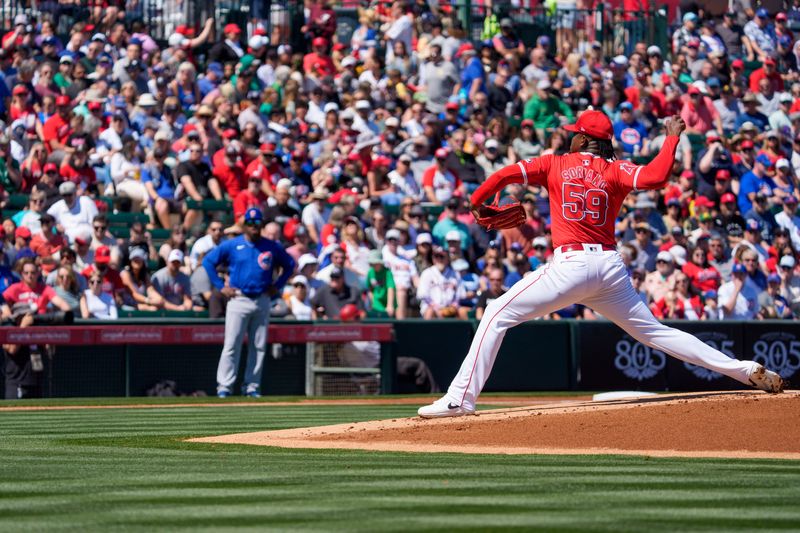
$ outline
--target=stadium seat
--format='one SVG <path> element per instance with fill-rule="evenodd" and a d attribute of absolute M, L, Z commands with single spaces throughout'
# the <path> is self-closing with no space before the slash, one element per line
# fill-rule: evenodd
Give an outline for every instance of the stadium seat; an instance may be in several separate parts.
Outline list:
<path fill-rule="evenodd" d="M 129 226 L 135 222 L 140 222 L 144 224 L 149 224 L 150 222 L 149 216 L 145 213 L 134 213 L 122 212 L 120 213 L 110 213 L 107 215 L 109 226 Z"/>

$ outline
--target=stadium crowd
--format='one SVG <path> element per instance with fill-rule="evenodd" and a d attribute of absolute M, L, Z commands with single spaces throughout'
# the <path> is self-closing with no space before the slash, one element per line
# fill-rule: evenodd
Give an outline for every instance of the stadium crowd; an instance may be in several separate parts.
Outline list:
<path fill-rule="evenodd" d="M 240 233 L 243 215 L 251 206 L 263 209 L 263 236 L 284 243 L 298 267 L 271 315 L 336 320 L 343 305 L 352 303 L 369 316 L 479 319 L 488 303 L 550 258 L 549 199 L 538 187 L 508 186 L 505 201 L 521 200 L 528 218 L 523 226 L 491 235 L 474 223 L 468 195 L 492 172 L 519 160 L 568 150 L 565 125 L 590 106 L 603 111 L 613 120 L 618 157 L 647 161 L 663 144 L 663 118 L 679 113 L 689 127 L 679 147 L 671 185 L 659 192 L 631 194 L 617 222 L 617 243 L 637 288 L 658 317 L 689 319 L 800 318 L 800 219 L 797 215 L 800 168 L 800 43 L 789 28 L 800 19 L 798 1 L 786 13 L 732 12 L 714 19 L 701 10 L 680 15 L 668 50 L 643 42 L 629 43 L 630 53 L 605 56 L 602 44 L 577 38 L 561 23 L 557 47 L 545 34 L 526 47 L 510 19 L 487 15 L 481 41 L 469 41 L 454 11 L 430 8 L 426 2 L 384 2 L 359 10 L 359 24 L 349 41 L 338 41 L 335 10 L 324 0 L 306 1 L 305 50 L 273 41 L 262 24 L 178 27 L 161 47 L 140 20 L 128 20 L 123 11 L 97 12 L 59 37 L 47 12 L 18 15 L 0 43 L 0 191 L 3 207 L 0 277 L 6 317 L 19 305 L 71 309 L 83 317 L 115 319 L 121 311 L 198 311 L 224 317 L 225 296 L 212 286 L 201 260 L 223 240 Z M 546 318 L 597 318 L 591 309 L 573 305 Z M 127 231 L 112 236 L 110 222 L 125 212 L 147 214 L 126 224 Z M 13 204 L 27 194 L 25 206 Z"/>

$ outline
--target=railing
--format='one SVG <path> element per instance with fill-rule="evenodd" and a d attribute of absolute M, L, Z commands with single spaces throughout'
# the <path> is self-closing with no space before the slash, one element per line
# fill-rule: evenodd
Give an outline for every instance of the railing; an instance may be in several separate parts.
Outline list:
<path fill-rule="evenodd" d="M 124 12 L 125 21 L 141 20 L 146 24 L 152 37 L 163 42 L 181 25 L 187 25 L 199 31 L 208 17 L 215 18 L 217 35 L 228 21 L 238 23 L 251 35 L 255 22 L 264 25 L 273 44 L 290 43 L 297 47 L 303 43 L 304 37 L 300 30 L 303 23 L 303 1 L 297 0 L 122 0 L 108 2 L 112 7 L 103 8 L 98 0 L 74 0 L 70 2 L 17 0 L 0 1 L 0 31 L 11 31 L 16 14 L 25 13 L 35 21 L 52 20 L 56 25 L 56 34 L 66 36 L 75 22 L 82 21 L 99 26 L 115 13 Z M 484 28 L 488 16 L 493 15 L 496 24 L 502 17 L 510 17 L 515 23 L 518 33 L 527 46 L 533 45 L 540 35 L 547 35 L 555 45 L 565 35 L 575 43 L 601 42 L 606 56 L 631 53 L 635 42 L 642 41 L 660 46 L 668 51 L 668 22 L 665 8 L 653 7 L 647 10 L 625 11 L 600 3 L 595 9 L 578 10 L 549 9 L 538 2 L 522 1 L 518 7 L 512 7 L 510 2 L 495 2 L 493 13 L 488 12 L 481 0 L 438 0 L 437 12 L 455 15 L 461 21 L 468 37 L 476 42 L 487 38 Z M 334 3 L 339 23 L 337 34 L 340 41 L 347 41 L 358 23 L 357 8 L 381 4 L 375 0 L 339 0 Z"/>

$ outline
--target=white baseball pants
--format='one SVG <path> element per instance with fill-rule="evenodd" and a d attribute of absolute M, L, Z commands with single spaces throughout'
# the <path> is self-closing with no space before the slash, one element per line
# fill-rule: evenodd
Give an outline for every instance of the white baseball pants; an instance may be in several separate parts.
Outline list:
<path fill-rule="evenodd" d="M 449 402 L 474 410 L 476 401 L 489 376 L 502 341 L 508 329 L 528 320 L 551 313 L 576 302 L 589 307 L 615 323 L 638 341 L 686 362 L 710 369 L 749 385 L 748 377 L 756 362 L 732 359 L 688 333 L 666 326 L 657 320 L 635 291 L 620 255 L 615 251 L 603 251 L 599 245 L 584 245 L 584 251 L 556 252 L 552 261 L 516 283 L 508 292 L 488 305 L 474 337 L 468 354 L 445 396 Z"/>

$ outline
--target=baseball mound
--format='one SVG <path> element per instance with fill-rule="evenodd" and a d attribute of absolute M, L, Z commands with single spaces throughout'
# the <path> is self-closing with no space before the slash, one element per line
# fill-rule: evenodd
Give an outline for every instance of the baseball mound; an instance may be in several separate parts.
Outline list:
<path fill-rule="evenodd" d="M 791 391 L 777 396 L 759 392 L 718 392 L 668 395 L 598 402 L 580 400 L 533 406 L 478 411 L 477 415 L 458 418 L 431 420 L 410 418 L 274 431 L 236 434 L 191 439 L 192 442 L 242 444 L 295 448 L 324 448 L 416 452 L 447 452 L 489 454 L 618 454 L 659 456 L 800 459 L 800 391 Z"/>

